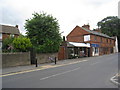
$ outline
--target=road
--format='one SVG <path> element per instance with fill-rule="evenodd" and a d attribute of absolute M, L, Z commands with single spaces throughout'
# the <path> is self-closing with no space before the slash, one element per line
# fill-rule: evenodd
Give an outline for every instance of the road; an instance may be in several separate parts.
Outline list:
<path fill-rule="evenodd" d="M 110 54 L 112 55 L 107 55 L 96 57 L 84 58 L 86 59 L 82 62 L 80 62 L 68 65 L 52 68 L 46 69 L 44 70 L 34 71 L 26 73 L 19 74 L 8 76 L 2 77 L 2 84 L 3 88 L 118 88 L 117 86 L 110 82 L 110 78 L 115 74 L 118 72 L 118 54 Z"/>

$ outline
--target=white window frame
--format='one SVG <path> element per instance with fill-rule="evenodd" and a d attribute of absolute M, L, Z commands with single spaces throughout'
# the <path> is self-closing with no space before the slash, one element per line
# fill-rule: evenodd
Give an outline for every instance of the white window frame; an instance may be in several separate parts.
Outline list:
<path fill-rule="evenodd" d="M 84 35 L 84 41 L 90 41 L 90 35 Z"/>

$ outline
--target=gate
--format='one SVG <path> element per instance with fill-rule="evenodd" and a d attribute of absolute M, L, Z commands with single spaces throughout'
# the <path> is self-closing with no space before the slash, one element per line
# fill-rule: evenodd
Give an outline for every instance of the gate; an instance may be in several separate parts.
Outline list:
<path fill-rule="evenodd" d="M 30 58 L 31 64 L 36 64 L 36 52 L 34 48 L 31 48 L 30 51 Z"/>

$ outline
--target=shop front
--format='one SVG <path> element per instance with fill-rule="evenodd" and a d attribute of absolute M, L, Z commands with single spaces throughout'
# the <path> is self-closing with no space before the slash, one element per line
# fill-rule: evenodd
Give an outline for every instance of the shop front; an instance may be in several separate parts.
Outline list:
<path fill-rule="evenodd" d="M 99 56 L 99 44 L 91 44 L 92 50 L 92 56 Z"/>
<path fill-rule="evenodd" d="M 90 48 L 90 44 L 89 43 L 85 44 L 87 43 L 80 43 L 72 42 L 68 42 L 67 45 L 68 57 L 69 59 L 76 58 L 80 58 L 89 56 L 89 51 L 87 50 L 91 50 L 88 48 Z"/>

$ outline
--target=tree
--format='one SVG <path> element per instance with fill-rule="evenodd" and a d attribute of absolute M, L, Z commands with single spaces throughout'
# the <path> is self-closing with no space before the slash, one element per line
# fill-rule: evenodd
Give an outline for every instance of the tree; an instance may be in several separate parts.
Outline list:
<path fill-rule="evenodd" d="M 20 36 L 16 38 L 14 38 L 14 39 L 12 43 L 13 43 L 14 49 L 18 50 L 16 51 L 20 51 L 24 52 L 28 51 L 31 46 L 32 48 L 32 45 L 29 38 L 23 37 L 24 36 Z"/>
<path fill-rule="evenodd" d="M 119 31 L 120 27 L 120 19 L 116 16 L 111 16 L 104 18 L 104 19 L 97 23 L 98 27 L 101 29 L 102 33 L 104 33 L 110 36 L 117 36 L 118 38 L 118 46 L 120 46 L 120 29 Z M 120 52 L 120 47 L 118 47 L 119 49 Z"/>
<path fill-rule="evenodd" d="M 47 15 L 46 13 L 36 13 L 32 14 L 33 16 L 33 18 L 26 20 L 25 27 L 25 28 L 27 32 L 26 35 L 27 33 L 27 35 L 30 39 L 34 47 L 37 51 L 37 52 L 46 53 L 57 52 L 59 48 L 59 46 L 61 42 L 61 34 L 59 32 L 59 27 L 58 20 L 51 15 Z"/>
<path fill-rule="evenodd" d="M 8 52 L 12 50 L 13 50 L 13 44 L 12 43 L 14 39 L 13 37 L 9 37 L 9 38 L 4 39 L 2 43 L 2 48 L 3 52 Z"/>

